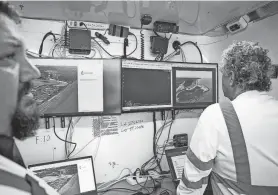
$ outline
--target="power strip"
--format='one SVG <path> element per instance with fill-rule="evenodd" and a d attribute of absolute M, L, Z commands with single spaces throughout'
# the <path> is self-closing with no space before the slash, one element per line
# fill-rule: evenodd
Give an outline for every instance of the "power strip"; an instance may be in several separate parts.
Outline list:
<path fill-rule="evenodd" d="M 86 25 L 88 29 L 101 30 L 105 30 L 109 28 L 109 25 L 108 24 L 96 23 L 90 22 L 78 21 L 67 21 L 68 27 L 71 28 L 78 28 L 85 29 L 87 28 L 83 25 L 80 25 L 81 22 L 82 22 Z"/>
<path fill-rule="evenodd" d="M 145 183 L 148 179 L 148 177 L 137 177 L 137 182 L 135 178 L 136 177 L 127 177 L 126 180 L 130 185 L 137 185 L 139 183 L 140 184 L 141 183 Z"/>

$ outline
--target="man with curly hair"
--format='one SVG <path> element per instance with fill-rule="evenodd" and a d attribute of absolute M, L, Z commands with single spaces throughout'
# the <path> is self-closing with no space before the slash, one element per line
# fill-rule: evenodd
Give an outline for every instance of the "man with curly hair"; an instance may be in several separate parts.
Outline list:
<path fill-rule="evenodd" d="M 39 116 L 36 104 L 30 92 L 32 80 L 40 77 L 40 72 L 34 65 L 30 64 L 26 56 L 24 44 L 22 37 L 20 35 L 17 24 L 20 20 L 20 19 L 16 12 L 11 8 L 7 2 L 0 1 L 0 194 L 3 195 L 44 195 L 48 194 L 54 195 L 58 194 L 54 189 L 49 186 L 43 181 L 30 172 L 26 170 L 24 162 L 16 145 L 16 140 L 19 139 L 23 140 L 24 139 L 35 134 L 35 130 L 39 127 Z"/>
<path fill-rule="evenodd" d="M 223 63 L 220 69 L 222 73 L 222 86 L 224 94 L 230 101 L 223 102 L 209 106 L 201 115 L 196 128 L 194 132 L 186 155 L 183 175 L 177 190 L 177 195 L 194 194 L 203 194 L 207 186 L 211 187 L 215 195 L 227 194 L 232 195 L 278 195 L 278 149 L 277 145 L 278 135 L 278 101 L 266 93 L 271 89 L 270 71 L 272 68 L 271 59 L 267 56 L 268 51 L 262 47 L 257 43 L 245 41 L 239 41 L 228 47 L 223 53 Z"/>

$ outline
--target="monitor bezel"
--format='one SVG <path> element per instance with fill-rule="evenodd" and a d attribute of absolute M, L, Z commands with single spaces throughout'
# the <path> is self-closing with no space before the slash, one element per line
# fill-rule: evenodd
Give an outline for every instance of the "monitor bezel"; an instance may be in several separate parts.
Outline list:
<path fill-rule="evenodd" d="M 69 159 L 54 161 L 47 162 L 43 163 L 40 163 L 28 165 L 28 169 L 33 172 L 30 168 L 35 167 L 41 166 L 54 164 L 66 162 L 81 160 L 86 159 L 90 159 L 92 163 L 92 165 L 94 180 L 95 190 L 93 190 L 85 192 L 79 193 L 81 194 L 85 194 L 89 192 L 97 192 L 97 186 L 95 174 L 95 170 L 94 166 L 93 157 L 91 156 L 83 156 L 85 157 L 81 157 Z"/>
<path fill-rule="evenodd" d="M 165 150 L 165 153 L 166 157 L 170 170 L 171 176 L 172 174 L 172 179 L 175 181 L 177 181 L 181 179 L 178 179 L 176 174 L 175 171 L 172 159 L 170 158 L 176 156 L 186 155 L 186 152 L 188 148 L 188 146 L 184 146 L 186 147 L 181 147 L 170 149 Z"/>
<path fill-rule="evenodd" d="M 64 117 L 73 117 L 92 116 L 114 116 L 121 115 L 122 113 L 122 104 L 121 106 L 121 112 L 115 113 L 109 113 L 104 111 L 100 112 L 81 112 L 63 113 L 42 113 L 40 116 L 40 118 Z M 44 57 L 38 58 L 32 57 L 34 58 L 29 58 L 27 59 L 36 60 L 44 60 L 42 59 L 51 60 L 62 60 L 66 61 L 71 60 L 76 60 L 81 61 L 79 60 L 90 61 L 98 60 L 107 61 L 114 60 L 116 59 L 108 58 L 91 58 L 93 59 L 85 58 L 62 58 Z M 122 59 L 120 58 L 118 58 L 115 60 L 119 60 L 120 68 L 120 83 L 122 83 Z M 122 84 L 120 87 L 120 102 L 122 102 Z"/>
<path fill-rule="evenodd" d="M 124 109 L 123 102 L 123 88 L 121 85 L 122 89 L 121 97 L 122 101 L 122 113 L 126 113 L 143 112 L 149 112 L 177 110 L 190 109 L 203 109 L 207 107 L 205 106 L 196 107 L 194 106 L 190 107 L 178 106 L 174 106 L 173 87 L 173 73 L 175 68 L 178 68 L 183 66 L 183 64 L 185 69 L 187 64 L 188 65 L 202 65 L 213 66 L 217 67 L 212 69 L 216 69 L 215 73 L 216 75 L 216 104 L 219 100 L 219 89 L 218 70 L 218 63 L 191 62 L 187 62 L 167 61 L 160 61 L 150 60 L 132 59 L 134 58 L 130 59 L 126 58 L 128 59 L 122 59 L 122 64 L 126 61 L 144 62 L 168 64 L 172 64 L 171 73 L 171 86 L 172 84 L 171 90 L 172 102 L 171 106 L 164 107 L 150 108 L 134 109 L 130 109 L 128 110 Z M 122 71 L 122 84 L 123 82 L 123 70 Z M 122 68 L 123 69 L 123 65 Z"/>

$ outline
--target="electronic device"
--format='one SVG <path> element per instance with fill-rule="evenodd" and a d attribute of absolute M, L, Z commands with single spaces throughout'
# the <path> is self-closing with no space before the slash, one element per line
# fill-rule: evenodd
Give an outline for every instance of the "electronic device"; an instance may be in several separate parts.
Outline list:
<path fill-rule="evenodd" d="M 171 90 L 171 66 L 168 66 L 167 63 L 151 61 L 127 60 L 122 60 L 122 103 L 123 111 L 140 111 L 157 110 L 161 110 L 166 109 L 172 107 Z"/>
<path fill-rule="evenodd" d="M 174 182 L 178 183 L 179 181 L 182 177 L 182 175 L 185 163 L 186 153 L 188 147 L 180 147 L 178 148 L 170 149 L 166 149 L 165 152 L 166 157 L 169 167 L 172 178 Z"/>
<path fill-rule="evenodd" d="M 91 31 L 87 30 L 77 29 L 69 29 L 69 52 L 70 54 L 74 54 L 89 55 L 91 51 Z"/>
<path fill-rule="evenodd" d="M 249 20 L 250 20 L 248 16 L 246 15 L 244 16 L 239 18 L 239 20 L 232 22 L 226 25 L 226 27 L 230 32 L 230 33 L 234 34 L 244 30 L 248 25 Z"/>
<path fill-rule="evenodd" d="M 175 23 L 164 22 L 160 21 L 157 21 L 153 23 L 153 30 L 157 32 L 164 33 L 178 33 L 179 29 L 179 25 L 178 27 Z"/>
<path fill-rule="evenodd" d="M 203 109 L 210 105 L 218 102 L 218 65 L 213 63 L 176 63 L 173 66 L 172 73 L 173 85 L 172 89 L 173 109 Z"/>
<path fill-rule="evenodd" d="M 151 15 L 145 14 L 143 15 L 141 15 L 141 17 L 140 21 L 142 26 L 144 25 L 148 25 L 152 22 L 152 18 Z"/>
<path fill-rule="evenodd" d="M 173 136 L 173 143 L 174 147 L 183 147 L 188 146 L 188 135 L 186 134 L 177 134 Z"/>
<path fill-rule="evenodd" d="M 112 24 L 109 25 L 108 34 L 112 36 L 123 37 L 125 38 L 128 37 L 129 32 L 129 28 L 125 27 Z"/>
<path fill-rule="evenodd" d="M 97 195 L 97 190 L 93 160 L 91 156 L 86 156 L 88 157 L 84 157 L 66 160 L 49 162 L 45 163 L 30 165 L 28 167 L 36 176 L 42 179 L 49 185 L 56 190 L 59 194 L 64 195 L 64 194 L 71 195 L 83 194 L 90 195 Z"/>
<path fill-rule="evenodd" d="M 150 37 L 151 41 L 151 52 L 154 54 L 166 54 L 168 50 L 168 44 L 169 40 L 166 38 L 158 36 L 152 36 Z"/>
<path fill-rule="evenodd" d="M 38 107 L 43 117 L 62 116 L 89 116 L 103 114 L 112 115 L 121 113 L 121 59 L 90 59 L 45 59 L 41 58 L 39 59 L 30 59 L 31 63 L 37 66 L 41 73 L 41 77 L 35 80 L 33 88 L 31 90 L 38 105 Z"/>
<path fill-rule="evenodd" d="M 109 45 L 110 43 L 107 38 L 107 37 L 97 32 L 95 32 L 95 36 L 100 39 L 106 44 Z"/>

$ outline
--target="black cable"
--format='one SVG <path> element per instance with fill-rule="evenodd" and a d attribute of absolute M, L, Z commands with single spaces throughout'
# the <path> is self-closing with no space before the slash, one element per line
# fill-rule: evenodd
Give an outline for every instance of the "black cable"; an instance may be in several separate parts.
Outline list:
<path fill-rule="evenodd" d="M 43 38 L 40 46 L 39 50 L 38 54 L 39 52 L 39 56 L 40 58 L 43 50 L 43 45 L 46 38 L 51 35 L 52 36 L 54 37 L 54 42 L 56 42 L 56 38 L 54 34 L 54 32 L 53 34 L 50 30 L 50 32 L 46 33 Z"/>
<path fill-rule="evenodd" d="M 172 125 L 174 121 L 173 119 L 169 128 L 167 140 L 166 144 L 168 141 L 169 141 L 171 129 Z M 159 165 L 160 164 L 164 153 L 167 145 L 165 144 L 161 157 L 159 161 Z"/>
<path fill-rule="evenodd" d="M 140 35 L 141 43 L 140 41 L 141 47 L 141 60 L 144 60 L 144 55 L 145 57 L 144 50 L 145 45 L 144 34 L 142 32 L 142 28 L 141 26 Z"/>
<path fill-rule="evenodd" d="M 141 185 L 138 181 L 136 176 L 135 179 L 135 180 L 137 184 L 138 185 L 144 189 L 148 192 L 149 195 L 150 193 L 150 191 L 145 187 L 147 180 L 146 178 L 146 180 L 144 184 L 145 185 Z"/>
<path fill-rule="evenodd" d="M 53 128 L 55 136 L 60 140 L 66 143 L 74 144 L 75 145 L 73 150 L 68 156 L 68 158 L 75 149 L 77 144 L 78 143 L 71 142 L 63 139 L 58 136 L 56 132 L 55 122 L 55 118 L 54 117 L 52 118 L 53 122 Z"/>
<path fill-rule="evenodd" d="M 155 112 L 153 112 L 153 122 L 154 128 L 153 143 L 153 150 L 154 156 L 156 163 L 158 163 L 156 151 L 156 119 Z M 158 166 L 158 167 L 161 172 L 162 172 L 162 169 L 159 163 Z"/>
<path fill-rule="evenodd" d="M 109 189 L 102 191 L 97 191 L 100 193 L 105 193 L 109 191 L 118 190 L 125 190 L 133 192 L 138 192 L 138 190 L 131 189 L 125 188 L 109 188 Z"/>
<path fill-rule="evenodd" d="M 169 38 L 167 39 L 170 40 L 172 36 L 172 33 L 171 33 Z"/>
<path fill-rule="evenodd" d="M 155 30 L 153 30 L 154 34 L 159 37 L 163 38 L 167 38 L 165 37 L 163 37 L 158 34 Z M 165 35 L 166 37 L 166 32 Z"/>
<path fill-rule="evenodd" d="M 72 116 L 69 122 L 66 134 L 66 136 L 65 140 L 67 140 L 68 135 L 72 121 Z M 67 155 L 68 155 L 67 152 L 67 145 L 66 144 L 68 143 L 65 142 L 65 150 Z"/>
<path fill-rule="evenodd" d="M 183 45 L 190 44 L 191 44 L 195 46 L 198 50 L 200 55 L 201 61 L 201 63 L 203 63 L 203 59 L 201 50 L 200 49 L 197 45 L 197 44 L 191 41 L 188 41 L 183 43 L 179 46 L 182 47 Z"/>
<path fill-rule="evenodd" d="M 80 25 L 86 26 L 85 27 L 89 32 L 89 30 L 84 22 L 80 22 Z"/>
<path fill-rule="evenodd" d="M 95 37 L 91 37 L 91 38 L 94 42 L 98 44 L 98 46 L 100 46 L 110 57 L 115 58 L 121 58 L 121 56 L 116 56 L 112 55 L 102 46 L 95 40 Z"/>
<path fill-rule="evenodd" d="M 156 143 L 155 145 L 156 141 L 156 118 L 155 114 L 157 113 L 153 112 L 153 127 L 154 131 L 153 136 L 153 152 L 155 159 L 156 157 Z"/>
<path fill-rule="evenodd" d="M 95 39 L 95 37 L 91 37 L 91 39 L 95 41 L 95 43 L 96 43 L 111 57 L 115 58 L 119 58 L 122 56 L 114 56 L 109 53 L 105 48 L 104 50 L 104 47 L 99 44 Z M 84 25 L 85 26 L 87 30 L 89 30 L 84 22 L 80 22 L 80 25 Z"/>

